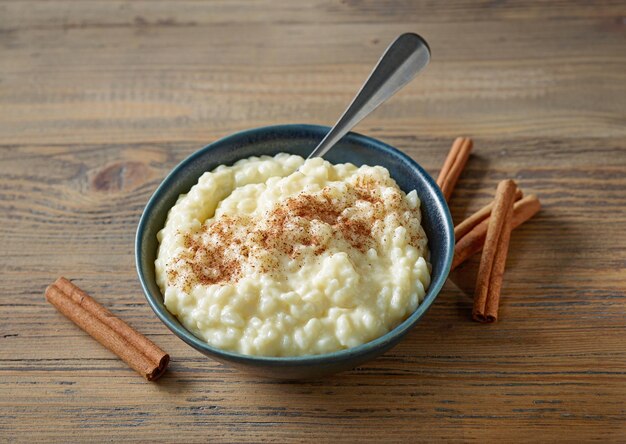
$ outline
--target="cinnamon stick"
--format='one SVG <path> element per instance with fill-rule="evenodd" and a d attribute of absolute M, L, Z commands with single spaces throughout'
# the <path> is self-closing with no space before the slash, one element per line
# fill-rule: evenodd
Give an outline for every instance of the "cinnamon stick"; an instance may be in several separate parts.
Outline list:
<path fill-rule="evenodd" d="M 463 221 L 458 225 L 454 229 L 455 239 L 458 240 L 460 239 L 482 221 L 488 218 L 492 212 L 493 206 L 493 201 L 482 208 Z M 519 201 L 523 197 L 523 193 L 521 189 L 517 187 L 515 195 L 515 201 Z"/>
<path fill-rule="evenodd" d="M 446 201 L 448 201 L 461 174 L 468 160 L 473 144 L 472 139 L 469 138 L 459 137 L 454 142 L 446 159 L 437 179 L 437 183 L 443 194 Z"/>
<path fill-rule="evenodd" d="M 79 288 L 64 277 L 60 277 L 45 290 L 45 298 L 63 314 L 104 346 L 117 355 L 136 371 L 149 381 L 155 380 L 163 374 L 169 362 L 169 355 L 163 351 L 147 338 L 135 330 L 108 310 Z"/>
<path fill-rule="evenodd" d="M 491 217 L 489 219 L 486 238 L 478 272 L 472 315 L 473 319 L 480 322 L 495 322 L 497 318 L 502 280 L 507 256 L 512 225 L 513 208 L 516 189 L 516 183 L 511 180 L 504 180 L 499 183 L 496 193 Z"/>
<path fill-rule="evenodd" d="M 475 254 L 482 250 L 485 242 L 489 220 L 489 217 L 480 221 L 461 237 L 456 236 L 457 229 L 455 227 L 455 235 L 456 241 L 453 262 L 450 270 L 452 270 Z M 535 215 L 540 210 L 541 205 L 538 199 L 535 195 L 530 195 L 518 201 L 514 205 L 512 224 L 512 228 L 514 229 Z"/>

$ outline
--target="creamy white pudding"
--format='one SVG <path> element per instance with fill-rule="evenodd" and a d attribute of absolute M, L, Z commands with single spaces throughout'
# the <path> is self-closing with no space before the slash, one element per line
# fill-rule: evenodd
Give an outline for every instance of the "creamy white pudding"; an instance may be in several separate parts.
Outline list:
<path fill-rule="evenodd" d="M 406 194 L 400 190 L 385 168 L 331 163 L 318 158 L 305 161 L 299 156 L 282 153 L 272 157 L 254 157 L 205 173 L 186 195 L 181 195 L 170 211 L 164 228 L 158 233 L 159 249 L 155 264 L 157 281 L 163 294 L 166 307 L 193 333 L 215 347 L 245 354 L 271 356 L 295 356 L 326 353 L 356 346 L 372 340 L 393 329 L 417 308 L 430 282 L 427 240 L 421 225 L 420 201 L 415 191 Z"/>

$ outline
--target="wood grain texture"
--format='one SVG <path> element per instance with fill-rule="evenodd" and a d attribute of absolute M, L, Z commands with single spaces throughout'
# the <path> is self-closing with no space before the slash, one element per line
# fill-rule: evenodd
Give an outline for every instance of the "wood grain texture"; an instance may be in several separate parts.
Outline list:
<path fill-rule="evenodd" d="M 546 1 L 512 2 L 475 1 L 239 1 L 187 1 L 0 1 L 0 441 L 164 440 L 169 441 L 474 441 L 626 442 L 626 70 L 624 1 Z M 250 376 L 208 360 L 171 335 L 147 307 L 134 271 L 133 237 L 142 208 L 162 178 L 178 162 L 203 145 L 239 129 L 279 123 L 331 123 L 345 107 L 388 41 L 408 29 L 424 34 L 433 49 L 433 63 L 417 80 L 358 127 L 358 131 L 381 139 L 407 152 L 436 177 L 453 138 L 460 135 L 474 137 L 475 149 L 450 203 L 457 222 L 489 201 L 499 180 L 513 177 L 526 193 L 540 196 L 543 211 L 513 233 L 498 324 L 486 326 L 470 321 L 477 257 L 454 272 L 422 323 L 397 348 L 360 368 L 322 380 L 303 383 L 277 383 Z M 157 383 L 148 383 L 45 303 L 42 292 L 59 274 L 67 276 L 173 356 L 170 371 Z"/>

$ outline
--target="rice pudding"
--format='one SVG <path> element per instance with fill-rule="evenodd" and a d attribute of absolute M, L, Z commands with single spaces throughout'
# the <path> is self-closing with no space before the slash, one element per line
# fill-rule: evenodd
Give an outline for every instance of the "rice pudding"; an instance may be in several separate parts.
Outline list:
<path fill-rule="evenodd" d="M 211 345 L 221 349 L 251 355 L 276 356 L 295 356 L 327 353 L 360 345 L 387 333 L 410 315 L 423 299 L 430 282 L 427 239 L 421 226 L 420 201 L 415 190 L 407 194 L 400 190 L 385 168 L 330 163 L 320 158 L 305 160 L 298 156 L 282 153 L 272 157 L 252 157 L 205 173 L 187 194 L 181 195 L 169 212 L 165 226 L 158 234 L 159 246 L 155 267 L 157 282 L 163 294 L 166 307 L 188 329 Z"/>

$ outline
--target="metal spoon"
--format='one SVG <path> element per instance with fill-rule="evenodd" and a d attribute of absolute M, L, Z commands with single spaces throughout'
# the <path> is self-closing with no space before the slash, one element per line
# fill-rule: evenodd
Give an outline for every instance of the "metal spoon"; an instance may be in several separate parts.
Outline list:
<path fill-rule="evenodd" d="M 347 109 L 334 126 L 307 158 L 320 157 L 326 153 L 348 132 L 360 121 L 404 86 L 410 82 L 430 61 L 430 50 L 425 40 L 417 34 L 406 33 L 399 36 L 387 49 L 363 86 Z"/>

